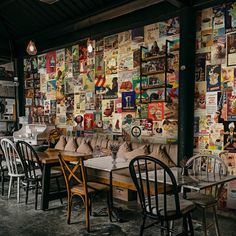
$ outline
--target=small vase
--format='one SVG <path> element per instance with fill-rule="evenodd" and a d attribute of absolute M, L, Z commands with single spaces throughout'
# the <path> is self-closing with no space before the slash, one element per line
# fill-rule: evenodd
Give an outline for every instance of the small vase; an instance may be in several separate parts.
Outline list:
<path fill-rule="evenodd" d="M 114 164 L 116 163 L 117 156 L 117 152 L 112 152 L 113 165 Z"/>

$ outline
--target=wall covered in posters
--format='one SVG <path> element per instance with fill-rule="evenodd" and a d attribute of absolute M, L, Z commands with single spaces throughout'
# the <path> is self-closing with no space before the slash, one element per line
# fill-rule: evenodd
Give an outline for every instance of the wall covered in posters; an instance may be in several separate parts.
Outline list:
<path fill-rule="evenodd" d="M 236 3 L 229 3 L 202 10 L 198 12 L 197 16 L 196 63 L 195 88 L 195 103 L 194 146 L 196 152 L 217 154 L 223 152 L 221 156 L 225 161 L 229 169 L 229 174 L 236 174 L 236 167 L 235 163 L 236 159 L 236 23 Z M 236 208 L 236 199 L 234 193 L 236 189 L 236 182 L 232 182 L 224 190 L 220 202 L 221 207 Z"/>
<path fill-rule="evenodd" d="M 92 42 L 94 50 L 90 54 L 87 50 L 87 41 L 83 41 L 71 46 L 34 57 L 25 59 L 25 96 L 27 103 L 25 107 L 25 113 L 28 117 L 30 122 L 42 122 L 54 124 L 65 128 L 72 127 L 78 134 L 91 135 L 95 133 L 105 133 L 109 135 L 123 135 L 126 139 L 140 141 L 165 143 L 177 141 L 178 119 L 179 39 L 179 18 L 174 18 L 165 21 L 130 30 L 105 37 Z M 149 56 L 160 57 L 162 61 L 154 58 L 155 63 L 164 68 L 163 59 L 163 53 L 166 49 L 166 40 L 171 41 L 169 52 L 174 56 L 168 59 L 168 68 L 174 68 L 171 73 L 167 73 L 167 85 L 166 91 L 169 103 L 163 102 L 140 103 L 142 95 L 146 100 L 160 91 L 157 81 L 163 81 L 165 75 L 164 70 L 152 73 L 144 78 L 153 89 L 144 94 L 140 87 L 140 46 L 145 46 Z"/>

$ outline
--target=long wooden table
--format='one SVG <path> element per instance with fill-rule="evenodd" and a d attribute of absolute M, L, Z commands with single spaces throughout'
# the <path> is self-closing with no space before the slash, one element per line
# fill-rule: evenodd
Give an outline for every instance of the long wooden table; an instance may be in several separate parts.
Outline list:
<path fill-rule="evenodd" d="M 79 158 L 83 158 L 86 159 L 91 158 L 91 155 L 86 155 L 81 153 L 68 151 L 62 151 L 53 149 L 49 149 L 44 152 L 37 152 L 39 158 L 43 165 L 42 187 L 41 206 L 41 210 L 47 210 L 49 206 L 49 201 L 57 199 L 60 197 L 62 197 L 66 196 L 66 191 L 61 191 L 60 193 L 56 192 L 54 192 L 50 193 L 50 184 L 51 168 L 60 165 L 59 163 L 59 159 L 58 155 L 60 152 L 62 156 L 67 157 L 74 158 L 74 161 L 78 161 Z"/>

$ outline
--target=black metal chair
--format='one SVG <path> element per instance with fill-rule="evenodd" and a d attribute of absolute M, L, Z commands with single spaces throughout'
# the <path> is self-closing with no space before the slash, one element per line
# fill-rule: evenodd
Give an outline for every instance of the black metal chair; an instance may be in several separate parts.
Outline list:
<path fill-rule="evenodd" d="M 38 195 L 39 188 L 41 188 L 43 167 L 36 152 L 31 145 L 24 141 L 19 141 L 16 143 L 16 147 L 18 151 L 21 161 L 23 165 L 25 174 L 26 196 L 25 202 L 27 205 L 28 201 L 28 194 L 30 189 L 35 189 L 35 209 L 37 209 Z M 60 192 L 60 189 L 59 178 L 62 177 L 62 172 L 58 171 L 51 173 L 51 178 L 55 178 L 57 185 L 58 192 Z M 62 204 L 62 198 L 60 198 Z"/>
<path fill-rule="evenodd" d="M 176 180 L 171 170 L 164 163 L 157 159 L 149 156 L 139 156 L 131 160 L 129 167 L 130 173 L 137 190 L 141 205 L 142 208 L 143 222 L 140 229 L 140 235 L 143 235 L 143 231 L 148 228 L 156 224 L 161 224 L 161 232 L 163 236 L 166 231 L 166 235 L 170 235 L 174 232 L 170 224 L 175 220 L 183 218 L 183 231 L 180 235 L 194 235 L 191 216 L 191 212 L 194 210 L 195 206 L 192 202 L 184 199 L 180 197 Z M 154 219 L 154 222 L 146 226 L 146 218 Z M 151 166 L 152 171 L 149 170 Z"/>

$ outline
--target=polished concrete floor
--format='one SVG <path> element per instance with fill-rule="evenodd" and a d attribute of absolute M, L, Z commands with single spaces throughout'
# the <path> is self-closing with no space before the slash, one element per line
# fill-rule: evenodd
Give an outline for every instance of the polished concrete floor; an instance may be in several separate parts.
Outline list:
<path fill-rule="evenodd" d="M 78 204 L 78 199 L 75 199 L 73 206 L 72 221 L 71 225 L 66 224 L 66 199 L 64 199 L 64 204 L 61 205 L 60 201 L 57 200 L 50 202 L 50 209 L 46 211 L 34 210 L 34 195 L 31 191 L 28 205 L 24 204 L 25 193 L 23 189 L 21 191 L 21 202 L 17 205 L 16 198 L 16 191 L 13 190 L 11 198 L 8 201 L 7 196 L 0 196 L 0 236 L 33 236 L 41 235 L 44 236 L 48 235 L 52 236 L 57 235 L 97 235 L 101 236 L 106 235 L 123 236 L 128 235 L 132 236 L 139 235 L 139 228 L 142 222 L 141 218 L 140 209 L 135 202 L 129 202 L 129 204 L 119 201 L 114 203 L 123 209 L 124 221 L 123 223 L 113 222 L 111 223 L 107 217 L 91 217 L 91 232 L 87 233 L 85 226 L 85 212 L 82 203 Z M 219 216 L 221 236 L 231 236 L 235 235 L 236 217 L 235 212 L 223 212 L 223 216 Z M 97 211 L 106 205 L 105 197 L 100 196 L 94 201 L 93 210 Z M 145 236 L 152 235 L 160 235 L 159 230 L 156 226 L 146 230 L 144 234 Z M 195 235 L 201 235 L 201 226 L 194 222 Z M 213 227 L 209 231 L 209 236 L 215 236 L 214 229 Z M 177 227 L 181 224 L 177 222 Z M 7 183 L 6 188 L 5 194 L 7 191 Z"/>

